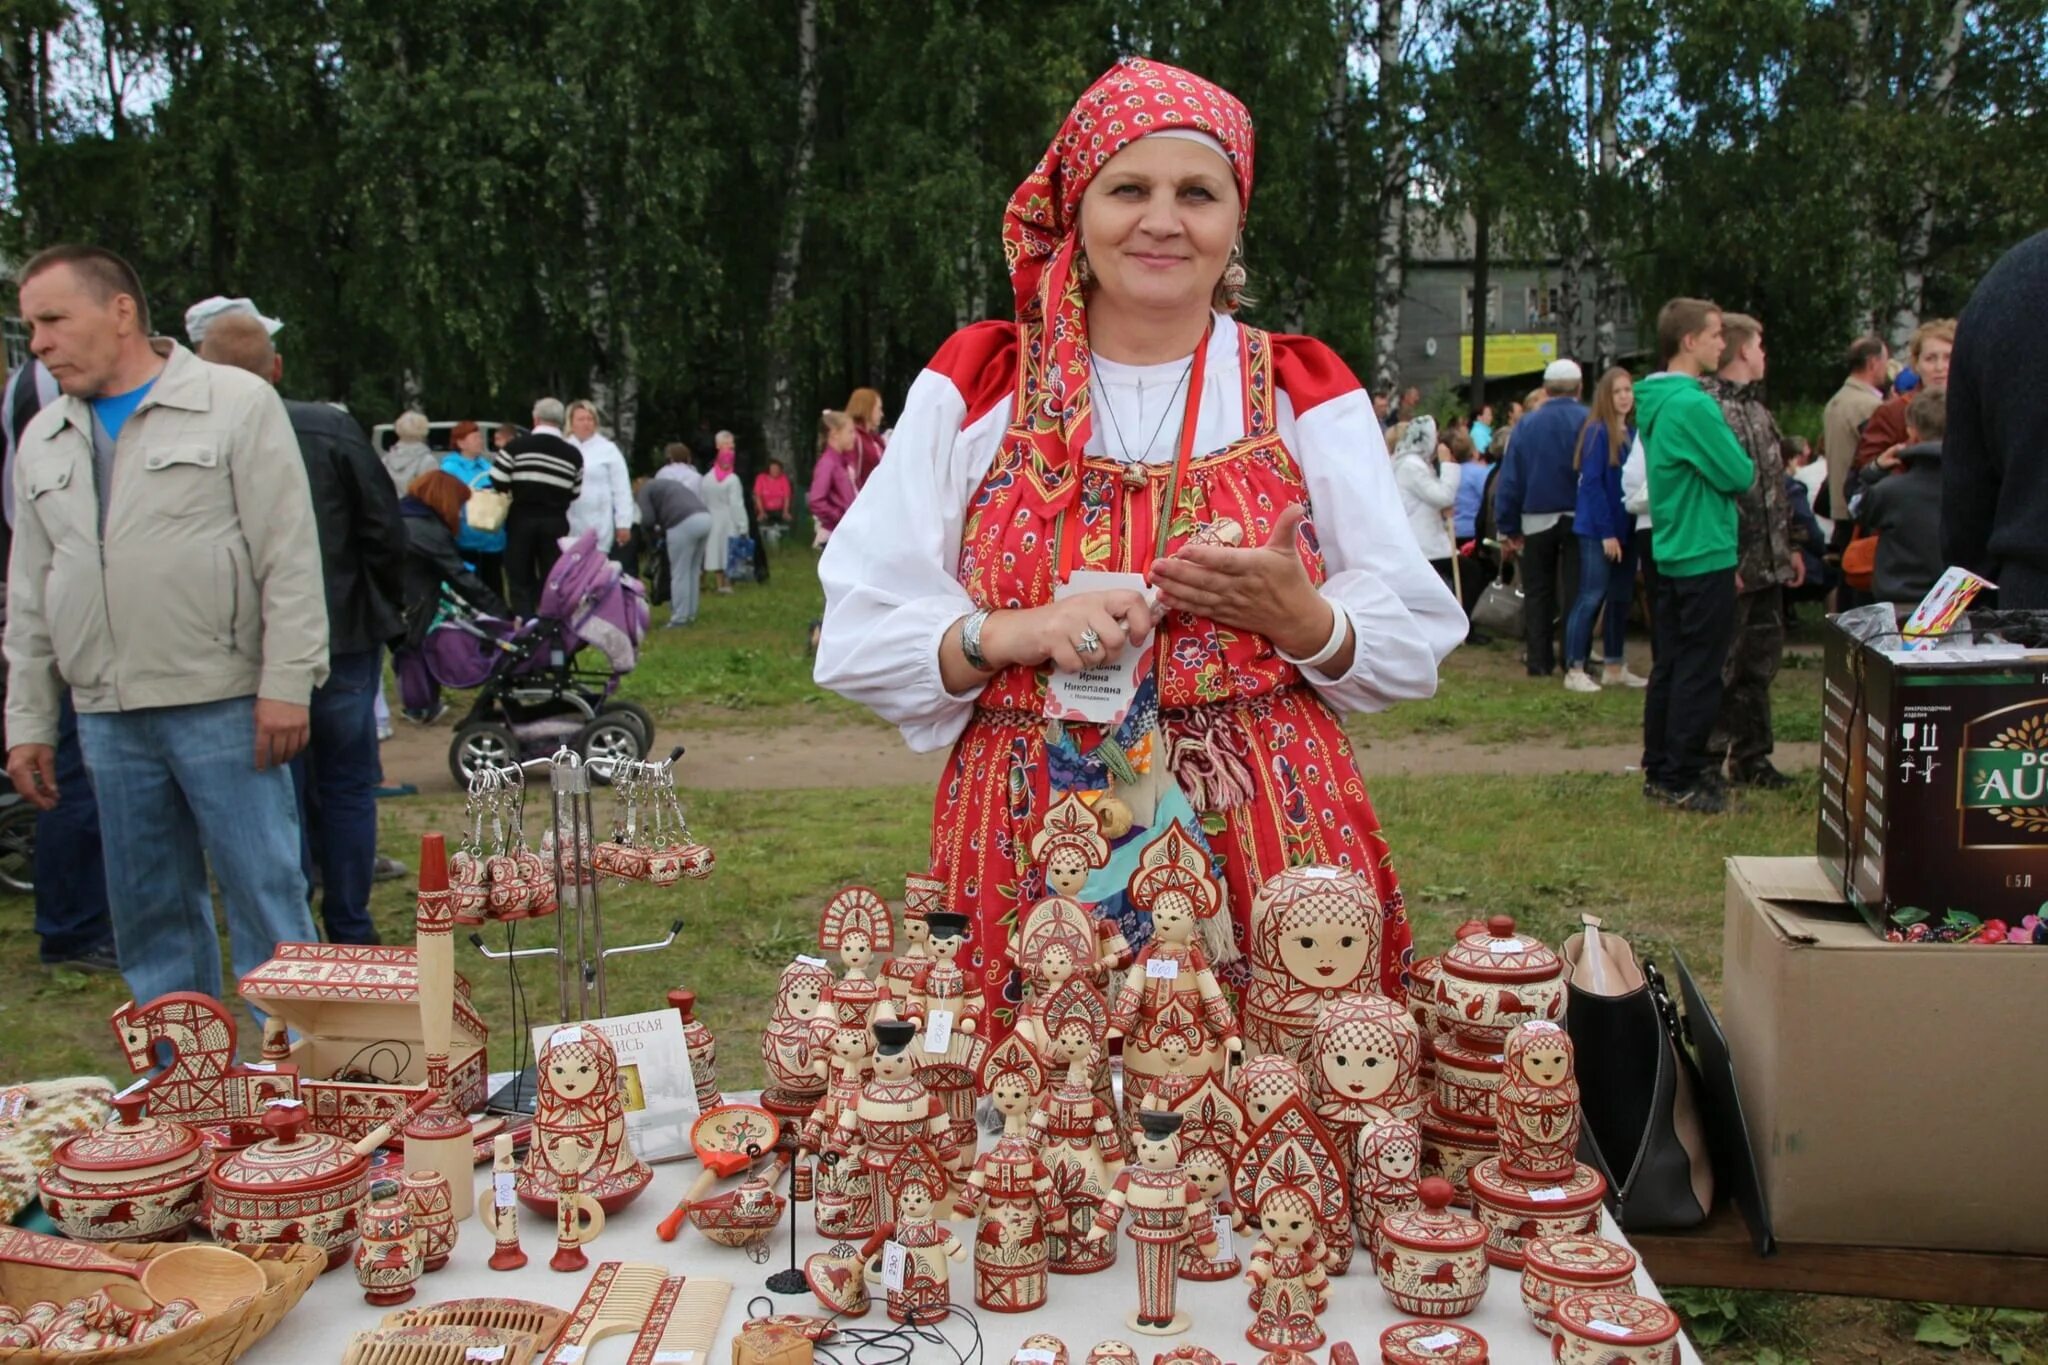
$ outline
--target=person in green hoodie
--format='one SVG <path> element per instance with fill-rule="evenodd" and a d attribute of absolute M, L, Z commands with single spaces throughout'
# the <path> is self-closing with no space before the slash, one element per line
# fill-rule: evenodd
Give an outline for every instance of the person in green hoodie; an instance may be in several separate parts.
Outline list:
<path fill-rule="evenodd" d="M 1654 613 L 1655 659 L 1644 708 L 1644 794 L 1685 810 L 1717 814 L 1727 803 L 1716 773 L 1709 772 L 1707 745 L 1721 703 L 1722 673 L 1734 630 L 1738 549 L 1737 497 L 1755 480 L 1755 468 L 1727 424 L 1720 405 L 1701 385 L 1701 376 L 1718 368 L 1724 344 L 1722 311 L 1710 301 L 1680 297 L 1667 302 L 1658 314 L 1657 331 L 1663 370 L 1636 385 L 1638 429 L 1644 448 L 1654 547 L 1659 573 Z"/>

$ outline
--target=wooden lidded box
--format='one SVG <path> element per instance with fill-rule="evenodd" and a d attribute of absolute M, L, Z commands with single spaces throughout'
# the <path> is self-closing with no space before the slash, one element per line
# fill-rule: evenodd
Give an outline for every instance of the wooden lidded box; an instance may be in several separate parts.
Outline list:
<path fill-rule="evenodd" d="M 283 1020 L 298 1037 L 289 1053 L 300 1072 L 300 1088 L 312 1130 L 356 1142 L 383 1121 L 398 1119 L 426 1081 L 426 1061 L 418 1001 L 417 958 L 413 945 L 360 945 L 280 943 L 276 955 L 240 980 L 238 990 L 248 1003 Z M 476 1112 L 485 1101 L 487 1082 L 487 1026 L 470 1003 L 468 982 L 456 974 L 450 1056 L 451 1102 L 460 1112 Z M 361 1073 L 376 1080 L 332 1080 L 341 1072 Z"/>

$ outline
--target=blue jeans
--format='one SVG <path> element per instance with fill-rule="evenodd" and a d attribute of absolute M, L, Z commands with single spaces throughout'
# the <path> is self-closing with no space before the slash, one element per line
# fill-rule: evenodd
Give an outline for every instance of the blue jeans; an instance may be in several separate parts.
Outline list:
<path fill-rule="evenodd" d="M 1580 569 L 1578 593 L 1567 620 L 1565 654 L 1567 668 L 1585 667 L 1589 659 L 1594 616 L 1605 608 L 1603 620 L 1604 662 L 1618 665 L 1623 662 L 1627 618 L 1633 594 L 1634 564 L 1628 545 L 1624 544 L 1622 561 L 1616 564 L 1606 558 L 1601 541 L 1578 536 Z"/>
<path fill-rule="evenodd" d="M 68 690 L 62 696 L 55 756 L 56 780 L 61 799 L 56 808 L 37 816 L 35 831 L 34 886 L 35 926 L 44 962 L 63 962 L 94 951 L 110 950 L 114 938 L 109 913 L 98 806 L 79 744 L 77 719 Z"/>
<path fill-rule="evenodd" d="M 375 649 L 331 656 L 329 680 L 311 694 L 310 743 L 291 766 L 302 827 L 302 868 L 309 881 L 317 864 L 322 889 L 321 916 L 331 943 L 374 944 L 381 941 L 367 911 L 376 852 L 377 827 L 374 792 L 381 776 L 373 705 L 381 682 L 381 651 Z"/>
<path fill-rule="evenodd" d="M 705 547 L 711 528 L 712 520 L 708 512 L 700 512 L 687 517 L 666 533 L 671 578 L 670 625 L 693 623 L 698 614 Z"/>
<path fill-rule="evenodd" d="M 223 995 L 219 944 L 208 880 L 209 860 L 227 913 L 233 967 L 238 979 L 272 956 L 279 941 L 316 942 L 300 860 L 299 820 L 290 773 L 281 767 L 258 770 L 254 765 L 253 696 L 209 703 L 79 716 L 79 734 L 99 805 L 114 933 L 124 975 L 137 1002 L 182 989 Z"/>

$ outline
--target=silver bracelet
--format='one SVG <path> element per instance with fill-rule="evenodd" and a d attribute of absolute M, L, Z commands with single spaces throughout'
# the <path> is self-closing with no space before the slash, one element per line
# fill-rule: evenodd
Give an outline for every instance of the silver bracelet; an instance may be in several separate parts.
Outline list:
<path fill-rule="evenodd" d="M 993 613 L 991 608 L 977 608 L 963 619 L 960 640 L 963 656 L 970 667 L 980 672 L 994 672 L 981 649 L 981 635 L 984 624 Z"/>

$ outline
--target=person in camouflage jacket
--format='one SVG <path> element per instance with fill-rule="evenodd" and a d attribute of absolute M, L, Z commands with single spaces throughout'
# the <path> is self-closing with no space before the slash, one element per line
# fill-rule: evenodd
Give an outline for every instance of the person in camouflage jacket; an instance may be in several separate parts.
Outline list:
<path fill-rule="evenodd" d="M 1742 314 L 1724 314 L 1725 347 L 1721 369 L 1702 384 L 1720 404 L 1727 424 L 1755 465 L 1758 477 L 1738 498 L 1738 558 L 1735 632 L 1723 673 L 1723 697 L 1710 752 L 1725 756 L 1725 775 L 1732 784 L 1771 788 L 1790 784 L 1769 760 L 1774 746 L 1769 693 L 1781 661 L 1784 642 L 1784 589 L 1804 581 L 1803 563 L 1795 552 L 1779 430 L 1760 394 L 1766 366 L 1761 323 Z"/>

